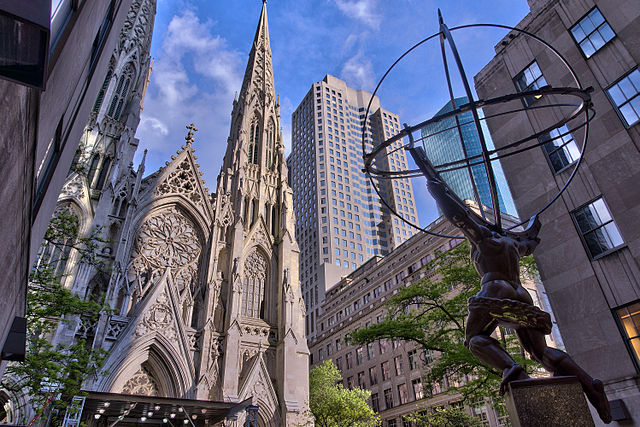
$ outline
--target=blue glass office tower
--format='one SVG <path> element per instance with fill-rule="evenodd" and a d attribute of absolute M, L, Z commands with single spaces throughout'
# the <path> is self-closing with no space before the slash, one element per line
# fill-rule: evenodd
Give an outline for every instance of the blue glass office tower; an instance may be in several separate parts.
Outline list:
<path fill-rule="evenodd" d="M 427 126 L 422 129 L 423 144 L 426 153 L 431 162 L 436 166 L 463 159 L 467 157 L 479 156 L 482 152 L 479 136 L 474 124 L 472 113 L 468 112 L 458 116 L 460 127 L 460 134 L 456 128 L 456 118 L 452 117 Z M 462 199 L 476 200 L 470 174 L 466 168 L 441 173 L 442 177 L 451 189 Z M 512 215 L 516 214 L 511 195 L 499 162 L 494 161 L 493 165 L 497 188 L 499 205 L 501 211 Z M 475 183 L 480 201 L 483 205 L 493 208 L 486 168 L 484 164 L 476 164 L 471 167 L 471 174 Z M 489 133 L 483 122 L 483 131 L 488 148 L 493 148 L 493 144 Z M 453 110 L 450 100 L 437 112 L 436 116 Z M 455 98 L 456 107 L 467 103 L 468 101 L 466 97 Z"/>

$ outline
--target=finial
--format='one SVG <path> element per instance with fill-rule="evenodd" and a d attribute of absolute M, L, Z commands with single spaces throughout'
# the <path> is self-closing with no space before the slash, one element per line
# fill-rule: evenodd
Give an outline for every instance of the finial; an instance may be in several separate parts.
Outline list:
<path fill-rule="evenodd" d="M 194 131 L 198 131 L 198 130 L 194 125 L 192 122 L 190 125 L 186 126 L 186 130 L 187 128 L 189 131 L 187 135 L 186 137 L 185 135 L 185 139 L 187 142 L 187 144 L 190 144 L 194 142 L 193 133 Z"/>
<path fill-rule="evenodd" d="M 443 24 L 443 19 L 442 14 L 440 9 L 439 7 L 437 11 L 438 15 L 439 24 Z"/>

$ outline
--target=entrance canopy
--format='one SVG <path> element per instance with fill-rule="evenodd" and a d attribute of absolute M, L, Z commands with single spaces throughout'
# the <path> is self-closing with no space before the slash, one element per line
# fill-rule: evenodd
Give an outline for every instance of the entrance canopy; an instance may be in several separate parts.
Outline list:
<path fill-rule="evenodd" d="M 251 398 L 239 403 L 209 401 L 147 396 L 99 392 L 89 392 L 85 398 L 80 420 L 88 425 L 102 425 L 111 426 L 119 424 L 162 424 L 176 427 L 189 426 L 193 427 L 212 426 L 226 418 L 230 418 L 251 405 Z"/>

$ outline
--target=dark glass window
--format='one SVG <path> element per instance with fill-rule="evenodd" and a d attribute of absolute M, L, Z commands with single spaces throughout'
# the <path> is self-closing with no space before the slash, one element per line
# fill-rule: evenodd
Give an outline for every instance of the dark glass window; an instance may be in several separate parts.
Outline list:
<path fill-rule="evenodd" d="M 524 92 L 538 89 L 548 84 L 547 83 L 536 61 L 534 61 L 518 74 L 513 79 L 518 92 Z M 540 97 L 525 97 L 523 100 L 523 104 L 527 107 L 532 105 Z"/>
<path fill-rule="evenodd" d="M 376 366 L 369 368 L 369 373 L 370 383 L 372 386 L 377 384 L 377 377 Z"/>
<path fill-rule="evenodd" d="M 565 125 L 551 131 L 540 137 L 540 141 L 544 142 L 543 149 L 553 172 L 557 174 L 563 170 L 568 166 L 579 159 L 580 155 L 580 151 L 572 135 Z"/>
<path fill-rule="evenodd" d="M 122 73 L 119 78 L 108 110 L 107 115 L 117 120 L 120 116 L 124 107 L 133 75 L 133 69 L 130 64 Z"/>
<path fill-rule="evenodd" d="M 600 198 L 572 212 L 572 216 L 574 220 L 586 248 L 591 258 L 596 258 L 612 251 L 624 244 L 624 242 L 614 221 L 603 199 Z"/>
<path fill-rule="evenodd" d="M 582 19 L 570 29 L 571 33 L 584 54 L 588 58 L 591 56 L 609 41 L 615 37 L 615 34 L 598 9 L 594 8 Z"/>
<path fill-rule="evenodd" d="M 379 404 L 379 400 L 378 395 L 377 393 L 373 393 L 371 396 L 372 408 L 375 412 L 379 412 L 380 409 Z"/>
<path fill-rule="evenodd" d="M 640 370 L 640 301 L 635 302 L 622 308 L 615 309 L 615 313 L 625 341 L 631 353 L 637 370 Z"/>
<path fill-rule="evenodd" d="M 386 410 L 393 407 L 393 402 L 392 391 L 391 389 L 388 389 L 384 390 L 384 396 Z"/>
<path fill-rule="evenodd" d="M 609 96 L 623 120 L 627 128 L 640 120 L 640 87 L 640 70 L 636 68 L 618 81 L 607 90 Z"/>

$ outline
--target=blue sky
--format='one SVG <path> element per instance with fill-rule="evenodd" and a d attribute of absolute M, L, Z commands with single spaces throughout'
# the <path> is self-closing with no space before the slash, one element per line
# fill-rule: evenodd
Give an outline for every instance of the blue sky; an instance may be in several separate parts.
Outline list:
<path fill-rule="evenodd" d="M 283 132 L 287 153 L 290 147 L 291 114 L 313 84 L 329 74 L 339 77 L 353 87 L 372 91 L 380 78 L 395 59 L 416 42 L 437 31 L 437 8 L 441 9 L 446 23 L 451 26 L 475 23 L 496 23 L 514 26 L 530 11 L 525 0 L 274 0 L 267 3 L 276 92 L 280 95 Z M 141 142 L 135 160 L 140 161 L 143 149 L 148 149 L 146 174 L 154 172 L 184 143 L 185 126 L 193 121 L 199 130 L 194 147 L 209 190 L 215 192 L 215 183 L 225 150 L 234 93 L 239 90 L 261 8 L 261 0 L 159 0 L 151 51 L 154 66 L 137 135 Z M 384 107 L 399 114 L 401 120 L 411 124 L 430 117 L 448 101 L 437 42 L 418 50 L 391 73 L 378 94 Z M 493 56 L 495 45 L 506 32 L 498 30 L 462 30 L 453 33 L 470 80 Z M 414 186 L 421 225 L 426 225 L 437 217 L 435 205 L 424 188 L 424 183 L 416 180 Z"/>

